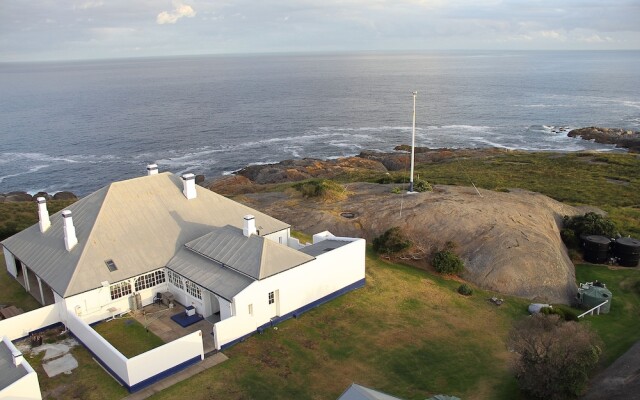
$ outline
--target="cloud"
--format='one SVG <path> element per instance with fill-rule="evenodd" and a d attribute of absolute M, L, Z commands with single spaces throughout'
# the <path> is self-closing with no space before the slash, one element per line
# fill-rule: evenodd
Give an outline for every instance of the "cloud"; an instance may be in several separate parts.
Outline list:
<path fill-rule="evenodd" d="M 185 17 L 193 17 L 197 14 L 190 5 L 183 4 L 175 1 L 174 6 L 175 7 L 171 12 L 163 11 L 159 13 L 156 19 L 157 24 L 175 24 L 180 18 Z"/>

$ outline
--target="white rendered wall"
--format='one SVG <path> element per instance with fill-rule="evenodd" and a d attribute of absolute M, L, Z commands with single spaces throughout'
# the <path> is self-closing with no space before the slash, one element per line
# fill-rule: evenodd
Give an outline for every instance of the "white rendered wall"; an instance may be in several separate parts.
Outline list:
<path fill-rule="evenodd" d="M 15 382 L 0 390 L 0 400 L 8 399 L 17 399 L 21 400 L 25 399 L 30 400 L 36 399 L 40 400 L 42 398 L 39 385 L 37 374 L 26 360 L 23 357 L 18 367 L 24 368 L 27 374 Z M 21 353 L 6 336 L 1 340 L 11 353 Z"/>
<path fill-rule="evenodd" d="M 287 228 L 286 229 L 279 231 L 266 235 L 264 235 L 265 238 L 281 244 L 288 245 L 288 239 L 290 235 L 290 230 L 291 229 Z"/>
<path fill-rule="evenodd" d="M 80 318 L 70 313 L 67 319 L 67 326 L 77 338 L 83 342 L 92 352 L 116 374 L 123 380 L 128 383 L 127 359 L 114 347 Z"/>
<path fill-rule="evenodd" d="M 220 306 L 220 316 L 221 320 L 224 320 L 232 317 L 233 315 L 233 308 L 232 303 L 231 303 L 226 300 L 222 298 L 218 297 L 219 302 Z"/>
<path fill-rule="evenodd" d="M 15 259 L 12 253 L 10 253 L 7 249 L 3 247 L 4 256 L 6 265 L 7 266 L 7 270 L 15 279 L 17 276 L 17 267 L 16 269 Z"/>
<path fill-rule="evenodd" d="M 130 387 L 167 370 L 173 367 L 196 357 L 200 357 L 200 360 L 204 359 L 202 335 L 201 330 L 180 338 L 127 360 L 128 380 Z"/>
<path fill-rule="evenodd" d="M 350 241 L 348 244 L 317 256 L 315 260 L 266 279 L 254 282 L 234 298 L 234 305 L 236 312 L 233 318 L 216 323 L 214 329 L 217 348 L 229 342 L 254 331 L 258 327 L 267 323 L 275 316 L 274 307 L 268 304 L 268 292 L 279 291 L 279 316 L 287 314 L 365 278 L 365 249 L 366 243 L 364 239 L 339 238 L 334 237 L 331 239 Z M 252 304 L 253 316 L 249 315 L 249 304 Z"/>
<path fill-rule="evenodd" d="M 11 340 L 15 340 L 27 336 L 31 332 L 38 329 L 61 322 L 60 313 L 60 309 L 63 303 L 57 303 L 44 307 L 6 319 L 0 321 L 0 336 L 6 336 Z"/>
<path fill-rule="evenodd" d="M 29 367 L 30 371 L 28 374 L 17 381 L 1 390 L 0 391 L 0 400 L 41 400 L 42 398 L 37 375 L 35 371 Z"/>

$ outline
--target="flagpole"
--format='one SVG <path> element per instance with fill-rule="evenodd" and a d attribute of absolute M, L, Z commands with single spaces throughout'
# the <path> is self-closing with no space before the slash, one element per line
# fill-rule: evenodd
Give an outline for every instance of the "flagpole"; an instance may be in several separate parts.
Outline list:
<path fill-rule="evenodd" d="M 413 91 L 413 114 L 412 133 L 411 156 L 411 168 L 410 177 L 409 192 L 414 192 L 414 172 L 415 150 L 415 135 L 416 113 L 416 101 L 417 91 Z"/>

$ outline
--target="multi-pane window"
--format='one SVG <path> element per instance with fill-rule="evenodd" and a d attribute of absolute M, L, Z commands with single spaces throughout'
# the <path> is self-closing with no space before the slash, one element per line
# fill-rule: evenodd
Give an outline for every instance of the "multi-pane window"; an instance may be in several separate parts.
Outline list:
<path fill-rule="evenodd" d="M 187 293 L 194 297 L 198 299 L 202 299 L 202 296 L 200 287 L 193 282 L 189 280 L 185 279 L 185 286 Z"/>
<path fill-rule="evenodd" d="M 110 289 L 111 299 L 114 300 L 121 297 L 128 295 L 132 293 L 131 284 L 127 281 L 123 281 L 118 283 L 110 285 Z"/>
<path fill-rule="evenodd" d="M 149 288 L 165 282 L 165 274 L 163 270 L 159 270 L 141 276 L 135 279 L 135 291 L 139 291 L 143 289 Z"/>
<path fill-rule="evenodd" d="M 167 271 L 168 278 L 170 283 L 177 287 L 181 289 L 184 289 L 184 287 L 182 279 L 178 274 L 170 270 Z"/>
<path fill-rule="evenodd" d="M 272 304 L 276 301 L 275 300 L 274 292 L 269 292 L 268 295 L 268 304 Z"/>

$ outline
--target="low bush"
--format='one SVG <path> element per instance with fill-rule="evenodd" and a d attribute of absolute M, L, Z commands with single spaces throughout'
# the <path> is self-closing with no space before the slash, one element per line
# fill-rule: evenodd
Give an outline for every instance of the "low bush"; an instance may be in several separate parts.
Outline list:
<path fill-rule="evenodd" d="M 415 181 L 414 180 L 414 184 L 413 188 L 415 192 L 419 192 L 432 191 L 433 189 L 431 185 L 428 181 L 419 179 Z"/>
<path fill-rule="evenodd" d="M 400 227 L 394 227 L 389 229 L 381 235 L 373 239 L 373 248 L 376 252 L 390 254 L 399 252 L 408 248 L 413 244 L 404 235 Z"/>
<path fill-rule="evenodd" d="M 333 181 L 324 179 L 316 179 L 302 182 L 293 185 L 293 188 L 300 192 L 304 198 L 326 198 L 324 199 L 342 197 L 346 190 L 339 184 Z"/>
<path fill-rule="evenodd" d="M 473 291 L 471 287 L 470 287 L 466 284 L 462 284 L 457 288 L 458 293 L 463 294 L 461 295 L 469 296 L 473 294 Z"/>
<path fill-rule="evenodd" d="M 462 273 L 464 269 L 464 263 L 453 251 L 449 249 L 445 249 L 435 253 L 433 258 L 432 263 L 437 272 L 444 274 L 449 274 L 456 275 Z"/>
<path fill-rule="evenodd" d="M 566 242 L 567 246 L 572 243 L 578 246 L 578 238 L 582 235 L 602 235 L 610 238 L 615 236 L 618 233 L 615 225 L 610 219 L 590 211 L 589 213 L 572 217 L 566 216 L 563 217 L 563 240 L 567 239 L 570 243 Z M 568 230 L 573 231 L 573 237 L 569 234 Z"/>

